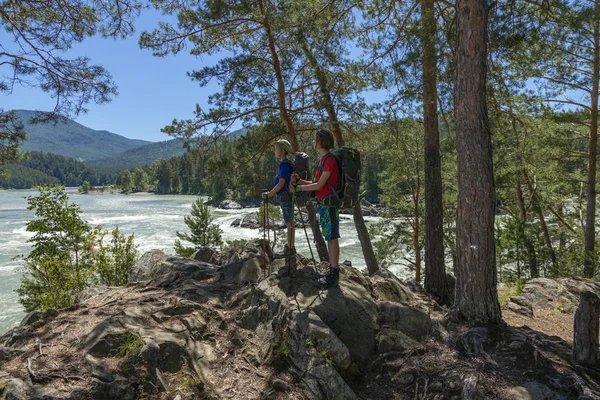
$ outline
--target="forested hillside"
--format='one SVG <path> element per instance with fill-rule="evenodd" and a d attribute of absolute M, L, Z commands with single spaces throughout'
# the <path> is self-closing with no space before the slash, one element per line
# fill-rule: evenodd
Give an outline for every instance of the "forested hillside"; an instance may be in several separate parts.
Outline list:
<path fill-rule="evenodd" d="M 20 110 L 15 110 L 15 114 L 19 117 L 24 131 L 28 136 L 21 146 L 24 151 L 41 151 L 60 155 L 84 161 L 96 160 L 113 156 L 124 151 L 136 148 L 151 143 L 147 141 L 131 139 L 106 131 L 99 131 L 88 128 L 70 119 L 40 123 L 31 123 L 31 119 L 39 115 L 38 111 Z"/>
<path fill-rule="evenodd" d="M 182 140 L 177 139 L 147 144 L 142 146 L 119 153 L 111 157 L 90 161 L 85 164 L 94 169 L 123 169 L 148 165 L 152 164 L 155 160 L 162 159 L 169 159 L 176 156 L 182 155 L 185 151 Z"/>
<path fill-rule="evenodd" d="M 89 168 L 81 161 L 54 154 L 34 151 L 31 151 L 25 159 L 16 164 L 12 164 L 5 167 L 10 171 L 10 176 L 6 178 L 0 178 L 0 187 L 18 189 L 24 189 L 40 185 L 52 185 L 59 184 L 70 187 L 78 186 L 86 181 L 95 186 L 100 186 L 114 183 L 120 171 L 111 171 Z"/>

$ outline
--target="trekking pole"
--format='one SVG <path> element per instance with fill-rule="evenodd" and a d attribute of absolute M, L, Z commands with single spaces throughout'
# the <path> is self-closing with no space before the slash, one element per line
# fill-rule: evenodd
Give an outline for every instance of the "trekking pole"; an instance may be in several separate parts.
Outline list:
<path fill-rule="evenodd" d="M 317 271 L 316 263 L 308 235 L 301 210 L 301 209 L 298 203 L 298 199 L 294 196 L 294 198 L 293 199 L 298 210 L 302 224 L 305 235 L 310 252 L 312 261 L 313 261 L 313 265 L 316 273 L 318 274 L 318 269 Z M 294 195 L 295 195 L 297 188 L 298 184 L 296 183 L 297 184 L 293 184 L 294 188 Z"/>
<path fill-rule="evenodd" d="M 289 231 L 287 236 L 288 248 L 287 260 L 288 268 L 288 276 L 291 276 L 291 256 L 290 237 L 290 233 Z M 292 194 L 292 220 L 291 218 L 292 230 L 295 236 L 295 214 L 294 203 L 296 198 L 296 194 L 295 190 Z"/>
<path fill-rule="evenodd" d="M 267 260 L 266 243 L 267 245 L 266 230 L 267 225 L 266 221 L 267 197 L 265 197 L 263 202 L 264 208 L 263 217 L 262 215 L 263 229 L 263 257 L 264 261 L 265 271 L 266 273 L 267 264 Z M 267 191 L 267 190 L 263 189 L 262 193 L 268 192 Z"/>

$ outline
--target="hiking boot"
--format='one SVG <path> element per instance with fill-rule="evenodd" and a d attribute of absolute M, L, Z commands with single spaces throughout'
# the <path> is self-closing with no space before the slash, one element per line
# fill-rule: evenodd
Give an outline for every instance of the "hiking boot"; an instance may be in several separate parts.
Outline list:
<path fill-rule="evenodd" d="M 328 265 L 324 271 L 320 271 L 318 266 L 317 273 L 319 277 L 319 278 L 323 277 L 329 274 L 330 274 L 332 269 L 331 264 L 328 264 Z"/>
<path fill-rule="evenodd" d="M 338 268 L 334 268 L 330 267 L 330 269 L 328 273 L 317 280 L 317 284 L 323 289 L 331 287 L 338 286 L 339 282 L 339 275 L 340 269 Z"/>

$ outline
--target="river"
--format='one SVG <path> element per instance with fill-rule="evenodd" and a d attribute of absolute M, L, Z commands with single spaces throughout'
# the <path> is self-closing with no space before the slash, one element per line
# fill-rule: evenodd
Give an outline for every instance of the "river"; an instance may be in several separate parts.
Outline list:
<path fill-rule="evenodd" d="M 67 188 L 71 201 L 80 205 L 83 219 L 93 226 L 100 225 L 111 231 L 117 225 L 121 232 L 127 235 L 133 234 L 140 254 L 152 249 L 160 249 L 169 254 L 174 254 L 173 245 L 176 238 L 176 231 L 188 231 L 182 218 L 190 212 L 192 203 L 198 196 L 178 195 L 156 195 L 147 193 L 130 195 L 116 194 L 94 194 L 84 195 L 78 194 L 76 188 Z M 26 222 L 34 217 L 33 212 L 27 209 L 27 202 L 24 197 L 37 195 L 37 190 L 0 190 L 0 334 L 17 325 L 25 314 L 15 290 L 20 284 L 22 262 L 13 259 L 17 256 L 29 254 L 30 246 L 26 241 L 32 236 L 26 229 Z M 342 215 L 340 223 L 340 244 L 341 260 L 350 260 L 355 268 L 364 269 L 365 265 L 360 246 L 351 216 Z M 262 238 L 262 233 L 257 230 L 230 227 L 231 222 L 242 214 L 257 211 L 251 208 L 240 210 L 223 210 L 211 208 L 215 223 L 219 224 L 223 231 L 223 240 Z M 297 229 L 296 234 L 296 246 L 299 253 L 309 257 L 308 245 L 302 229 Z M 367 224 L 376 220 L 376 218 L 365 217 Z M 394 272 L 401 276 L 408 272 L 399 270 Z M 311 239 L 310 229 L 306 228 Z M 313 244 L 313 252 L 317 255 Z"/>

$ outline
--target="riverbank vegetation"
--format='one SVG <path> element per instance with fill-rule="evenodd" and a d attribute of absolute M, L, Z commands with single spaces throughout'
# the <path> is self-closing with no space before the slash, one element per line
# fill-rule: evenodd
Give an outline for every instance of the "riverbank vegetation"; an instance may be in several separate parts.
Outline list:
<path fill-rule="evenodd" d="M 27 231 L 33 235 L 29 241 L 33 249 L 24 259 L 23 277 L 21 279 L 21 287 L 17 290 L 20 302 L 27 311 L 65 308 L 73 304 L 78 295 L 90 286 L 99 285 L 113 286 L 125 284 L 129 280 L 129 275 L 137 256 L 137 252 L 133 240 L 133 235 L 126 237 L 116 228 L 112 231 L 110 240 L 106 240 L 107 232 L 100 227 L 92 227 L 81 218 L 81 211 L 78 205 L 70 201 L 62 186 L 56 186 L 52 188 L 40 188 L 39 196 L 28 196 L 28 209 L 34 211 L 36 218 L 27 223 Z"/>

